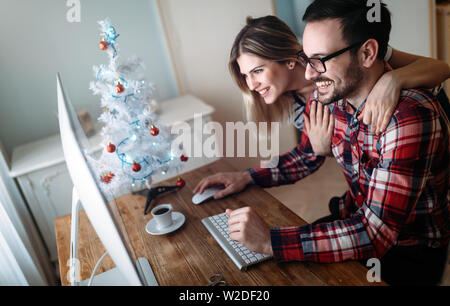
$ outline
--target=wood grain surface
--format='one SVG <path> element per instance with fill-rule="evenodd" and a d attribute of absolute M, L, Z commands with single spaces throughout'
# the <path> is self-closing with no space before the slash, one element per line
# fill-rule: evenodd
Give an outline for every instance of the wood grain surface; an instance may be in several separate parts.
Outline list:
<path fill-rule="evenodd" d="M 152 218 L 151 214 L 143 215 L 146 197 L 128 194 L 116 199 L 117 211 L 113 214 L 120 217 L 118 222 L 132 249 L 132 258 L 143 257 L 148 259 L 159 285 L 182 286 L 192 286 L 205 285 L 211 275 L 221 272 L 229 285 L 267 286 L 276 285 L 296 286 L 301 285 L 317 286 L 330 285 L 385 285 L 385 283 L 369 283 L 366 279 L 367 269 L 357 262 L 352 261 L 332 264 L 320 264 L 308 262 L 298 262 L 278 263 L 272 260 L 252 266 L 245 272 L 240 271 L 202 224 L 200 219 L 223 212 L 228 208 L 234 209 L 246 206 L 252 206 L 269 226 L 301 226 L 307 223 L 258 186 L 251 186 L 242 192 L 217 201 L 213 200 L 196 206 L 191 202 L 193 189 L 203 177 L 222 171 L 234 171 L 233 167 L 224 160 L 220 160 L 214 163 L 184 174 L 181 176 L 187 184 L 179 191 L 162 196 L 153 201 L 153 205 L 171 203 L 175 211 L 181 212 L 186 218 L 185 224 L 176 231 L 166 235 L 154 236 L 145 232 L 145 225 Z M 85 214 L 81 212 L 79 222 L 79 258 L 81 265 L 81 280 L 87 279 L 96 263 L 105 250 Z M 67 275 L 70 246 L 70 215 L 55 219 L 55 224 L 62 285 L 69 285 Z M 103 262 L 97 273 L 101 273 L 115 267 L 108 255 Z M 175 185 L 176 178 L 163 182 L 157 185 Z"/>

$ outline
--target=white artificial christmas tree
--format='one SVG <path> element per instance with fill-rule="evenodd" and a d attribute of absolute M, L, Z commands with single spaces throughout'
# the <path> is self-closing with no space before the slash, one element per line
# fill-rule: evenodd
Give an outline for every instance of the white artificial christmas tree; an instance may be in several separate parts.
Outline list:
<path fill-rule="evenodd" d="M 168 129 L 158 122 L 157 111 L 157 103 L 152 99 L 153 85 L 146 81 L 144 75 L 145 68 L 140 59 L 134 57 L 124 63 L 119 63 L 118 48 L 116 40 L 119 36 L 108 18 L 99 22 L 101 32 L 101 41 L 98 47 L 109 55 L 109 65 L 93 66 L 95 81 L 91 82 L 90 88 L 95 95 L 100 95 L 103 112 L 98 120 L 104 123 L 102 131 L 103 141 L 102 145 L 104 149 L 99 159 L 88 158 L 95 171 L 103 191 L 107 194 L 121 194 L 151 186 L 151 176 L 158 173 L 166 174 L 169 169 L 175 168 L 179 170 L 182 162 L 187 160 L 180 149 L 171 150 L 171 145 L 173 138 Z M 180 185 L 185 183 L 181 181 Z"/>

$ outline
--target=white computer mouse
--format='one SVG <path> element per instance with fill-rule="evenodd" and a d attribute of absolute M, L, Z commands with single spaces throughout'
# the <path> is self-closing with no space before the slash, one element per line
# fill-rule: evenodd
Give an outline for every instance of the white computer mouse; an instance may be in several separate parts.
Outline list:
<path fill-rule="evenodd" d="M 223 187 L 208 187 L 210 188 L 206 188 L 202 194 L 196 193 L 192 198 L 192 202 L 197 205 L 202 203 L 207 200 L 211 198 L 218 192 L 223 189 L 225 188 Z"/>

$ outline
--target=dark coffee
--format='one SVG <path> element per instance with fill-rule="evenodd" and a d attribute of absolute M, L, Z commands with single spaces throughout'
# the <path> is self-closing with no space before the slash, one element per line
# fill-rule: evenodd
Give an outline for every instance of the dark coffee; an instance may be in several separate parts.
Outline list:
<path fill-rule="evenodd" d="M 162 209 L 158 209 L 157 212 L 156 210 L 154 214 L 156 215 L 160 215 L 165 213 L 169 211 L 169 209 L 167 208 L 160 208 Z"/>

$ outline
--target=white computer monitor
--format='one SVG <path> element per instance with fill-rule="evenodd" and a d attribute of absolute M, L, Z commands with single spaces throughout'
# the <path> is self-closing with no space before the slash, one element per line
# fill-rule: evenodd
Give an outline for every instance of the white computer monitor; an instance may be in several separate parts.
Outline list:
<path fill-rule="evenodd" d="M 67 167 L 74 186 L 72 209 L 71 242 L 70 281 L 72 285 L 83 285 L 89 282 L 76 279 L 76 271 L 78 262 L 77 255 L 78 215 L 78 207 L 80 203 L 83 207 L 90 222 L 116 266 L 116 268 L 95 277 L 95 284 L 106 285 L 158 285 L 148 262 L 145 258 L 139 258 L 134 262 L 123 237 L 126 233 L 121 232 L 116 224 L 105 196 L 101 191 L 93 175 L 93 171 L 87 161 L 86 156 L 88 149 L 88 142 L 74 109 L 64 91 L 59 73 L 57 75 L 57 91 L 59 124 L 63 151 Z"/>

